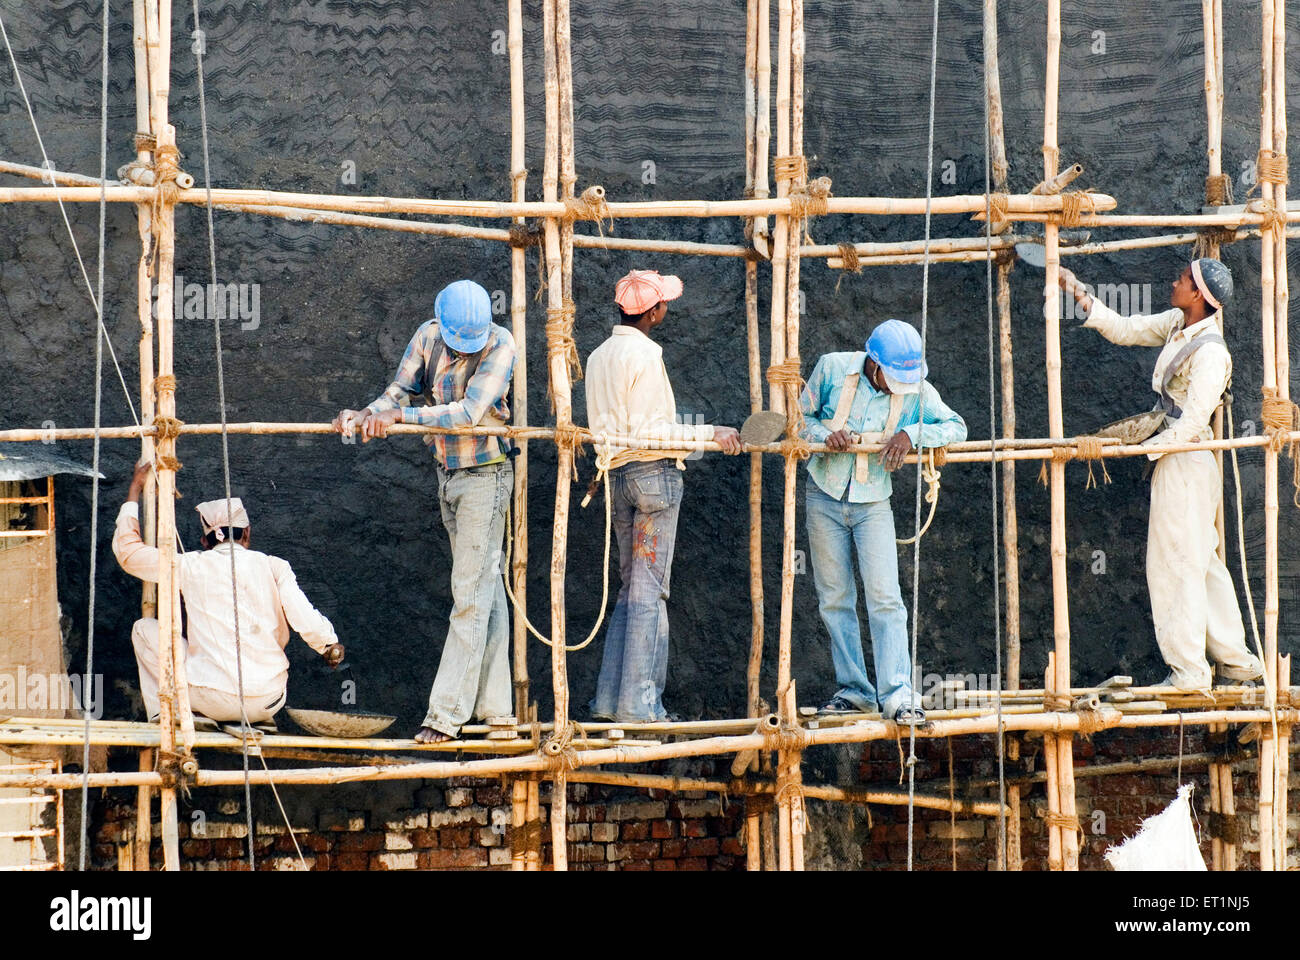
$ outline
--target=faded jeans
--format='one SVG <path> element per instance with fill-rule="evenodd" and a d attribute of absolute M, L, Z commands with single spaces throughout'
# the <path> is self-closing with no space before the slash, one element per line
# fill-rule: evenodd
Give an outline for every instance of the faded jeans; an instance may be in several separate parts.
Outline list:
<path fill-rule="evenodd" d="M 815 583 L 821 616 L 831 638 L 831 654 L 839 689 L 836 693 L 862 711 L 873 712 L 878 704 L 884 716 L 891 719 L 901 707 L 912 705 L 913 693 L 906 611 L 899 583 L 896 535 L 890 499 L 862 504 L 835 500 L 810 481 L 806 493 L 806 521 Z M 863 582 L 874 656 L 878 689 L 867 679 L 857 607 L 857 586 L 853 561 L 854 548 Z"/>
<path fill-rule="evenodd" d="M 509 462 L 449 471 L 438 467 L 438 492 L 442 521 L 450 539 L 452 609 L 438 671 L 430 693 L 428 712 L 422 725 L 453 736 L 469 719 L 511 715 L 512 708 L 508 654 L 509 624 L 507 602 L 500 568 L 507 506 L 513 491 L 513 465 Z"/>
<path fill-rule="evenodd" d="M 669 641 L 667 606 L 677 523 L 684 486 L 682 475 L 673 459 L 625 464 L 609 473 L 612 502 L 612 524 L 619 547 L 621 587 L 605 638 L 603 658 L 595 696 L 589 705 L 592 715 L 622 722 L 654 722 L 667 718 L 661 700 L 666 678 Z"/>

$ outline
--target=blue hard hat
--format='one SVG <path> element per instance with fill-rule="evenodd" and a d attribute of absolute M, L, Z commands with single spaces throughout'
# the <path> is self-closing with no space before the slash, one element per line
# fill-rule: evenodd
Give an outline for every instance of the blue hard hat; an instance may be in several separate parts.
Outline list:
<path fill-rule="evenodd" d="M 928 368 L 923 355 L 921 337 L 914 327 L 907 323 L 896 319 L 890 319 L 875 327 L 865 345 L 866 354 L 882 367 L 887 374 L 901 383 L 918 383 L 928 375 Z"/>
<path fill-rule="evenodd" d="M 489 338 L 492 312 L 490 295 L 480 284 L 468 279 L 453 282 L 444 288 L 438 295 L 435 302 L 435 313 L 440 325 L 440 334 L 447 346 L 459 353 L 473 354 L 483 349 Z"/>

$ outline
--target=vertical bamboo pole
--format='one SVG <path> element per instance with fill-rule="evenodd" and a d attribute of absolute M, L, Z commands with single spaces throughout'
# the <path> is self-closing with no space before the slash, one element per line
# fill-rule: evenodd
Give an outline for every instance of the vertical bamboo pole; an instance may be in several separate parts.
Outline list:
<path fill-rule="evenodd" d="M 1266 551 L 1264 669 L 1270 678 L 1277 677 L 1276 638 L 1278 609 L 1277 542 L 1278 502 L 1277 498 L 1278 456 L 1277 451 L 1265 446 L 1265 547 Z M 1261 233 L 1261 297 L 1262 347 L 1264 368 L 1263 389 L 1266 397 L 1277 389 L 1276 337 L 1275 320 L 1276 313 L 1275 246 L 1272 230 L 1264 229 Z M 1276 742 L 1267 726 L 1260 742 L 1258 814 L 1261 870 L 1274 870 L 1274 782 Z M 1271 154 L 1274 148 L 1273 84 L 1275 7 L 1271 0 L 1262 2 L 1260 156 Z M 1259 183 L 1263 199 L 1270 203 L 1275 201 L 1274 184 L 1261 177 Z"/>
<path fill-rule="evenodd" d="M 1233 781 L 1231 764 L 1226 762 L 1220 765 L 1219 776 L 1219 785 L 1220 803 L 1223 815 L 1230 819 L 1235 818 L 1236 813 Z M 1237 848 L 1235 844 L 1225 842 L 1223 846 L 1223 870 L 1230 872 L 1235 871 L 1237 862 Z M 1228 731 L 1228 724 L 1221 725 L 1224 730 Z"/>
<path fill-rule="evenodd" d="M 1275 242 L 1275 278 L 1274 302 L 1276 382 L 1279 399 L 1289 400 L 1288 305 L 1289 295 L 1286 233 L 1282 231 Z M 1273 53 L 1272 111 L 1273 115 L 1273 151 L 1279 155 L 1287 155 L 1288 137 L 1286 114 L 1286 21 L 1285 0 L 1276 0 L 1272 37 Z M 1274 745 L 1275 789 L 1274 867 L 1278 870 L 1286 870 L 1287 781 L 1289 726 L 1281 723 Z M 1279 690 L 1289 685 L 1289 658 L 1279 658 L 1277 647 L 1277 609 L 1272 616 L 1272 638 L 1269 655 L 1274 662 L 1272 677 L 1276 677 Z M 1278 210 L 1286 211 L 1287 185 L 1285 179 L 1274 185 L 1274 202 Z M 1277 597 L 1277 555 L 1276 532 L 1269 561 L 1268 574 Z M 1275 478 L 1273 486 L 1274 501 L 1277 496 Z"/>
<path fill-rule="evenodd" d="M 764 616 L 762 570 L 762 454 L 750 454 L 749 519 L 749 579 L 751 602 L 751 646 L 747 672 L 747 716 L 757 717 L 759 713 L 760 681 L 764 633 Z M 758 19 L 758 0 L 747 0 L 746 77 L 745 97 L 746 111 L 746 195 L 753 195 L 755 186 L 755 164 L 760 163 L 756 148 L 757 52 L 760 27 Z M 745 264 L 745 305 L 751 412 L 758 412 L 763 406 L 758 307 L 758 263 L 750 257 Z M 746 797 L 747 870 L 761 870 L 760 812 L 767 803 Z M 751 238 L 756 228 L 756 217 L 750 220 Z"/>
<path fill-rule="evenodd" d="M 1049 814 L 1047 823 L 1048 843 L 1048 870 L 1058 871 L 1062 869 L 1062 840 L 1060 827 L 1054 818 L 1060 814 L 1060 797 L 1058 773 L 1058 755 L 1056 734 L 1043 733 L 1044 748 L 1043 752 L 1046 777 L 1045 787 L 1047 796 Z M 1050 692 L 1055 692 L 1056 675 L 1054 662 L 1056 654 L 1048 652 L 1048 664 L 1045 674 L 1045 689 Z"/>
<path fill-rule="evenodd" d="M 784 460 L 785 475 L 783 506 L 782 581 L 778 651 L 777 707 L 785 724 L 792 722 L 787 710 L 787 692 L 791 678 L 790 639 L 793 587 L 795 461 L 789 457 Z M 789 233 L 799 230 L 788 215 L 778 215 L 776 222 L 772 252 L 772 318 L 771 361 L 774 365 L 787 359 L 789 300 L 786 293 L 788 281 Z M 778 0 L 777 153 L 783 157 L 790 153 L 791 62 L 792 0 Z M 791 789 L 779 790 L 777 798 L 778 822 L 778 867 L 782 870 L 792 870 L 793 858 Z M 787 412 L 788 391 L 783 383 L 771 383 L 770 406 L 774 411 Z M 784 783 L 788 780 L 789 764 L 785 751 L 779 751 L 777 758 L 778 781 Z M 779 197 L 788 196 L 792 183 L 788 177 L 778 174 L 777 189 Z"/>
<path fill-rule="evenodd" d="M 754 179 L 754 195 L 758 198 L 769 197 L 769 170 L 771 111 L 771 23 L 770 0 L 757 0 L 756 55 L 756 97 Z M 762 840 L 763 861 L 767 870 L 776 869 L 776 838 L 775 819 L 777 815 L 773 804 L 766 804 L 759 816 L 759 824 Z M 769 239 L 767 217 L 754 220 L 754 246 L 759 252 L 770 257 L 772 249 Z M 771 773 L 771 756 L 761 752 L 759 759 L 760 772 Z M 778 356 L 772 355 L 769 362 L 775 362 Z M 760 569 L 759 589 L 762 585 Z M 778 272 L 773 265 L 773 276 Z"/>
<path fill-rule="evenodd" d="M 1066 555 L 1065 502 L 1065 463 L 1052 461 L 1050 473 L 1051 497 L 1051 543 L 1055 654 L 1055 690 L 1066 693 L 1070 690 L 1070 641 Z M 1051 438 L 1064 437 L 1062 402 L 1059 312 L 1059 223 L 1050 220 L 1045 226 L 1046 265 L 1044 293 L 1045 303 L 1049 428 Z M 1060 41 L 1060 0 L 1048 0 L 1048 40 L 1043 152 L 1045 181 L 1055 177 L 1059 170 L 1058 115 Z M 1057 736 L 1058 796 L 1061 816 L 1068 818 L 1075 816 L 1075 806 L 1071 734 Z M 1078 834 L 1063 828 L 1061 836 L 1063 870 L 1078 870 Z"/>
<path fill-rule="evenodd" d="M 1014 691 L 1020 689 L 1020 619 L 1018 529 L 1015 461 L 1007 460 L 1002 465 L 1002 486 L 1006 653 L 1004 683 L 1007 690 Z M 1009 167 L 1006 155 L 998 51 L 997 0 L 984 0 L 984 43 L 985 91 L 988 108 L 991 170 L 994 192 L 1007 192 Z M 1011 261 L 999 259 L 997 266 L 997 303 L 999 318 L 1002 435 L 1006 440 L 1015 438 L 1014 369 L 1009 276 Z M 1006 870 L 1021 870 L 1020 806 L 1021 788 L 1017 783 L 1007 788 L 1009 813 L 1007 825 Z M 1005 747 L 1008 759 L 1019 759 L 1019 739 L 1008 736 Z"/>
<path fill-rule="evenodd" d="M 1210 800 L 1210 806 L 1212 813 L 1221 816 L 1222 812 L 1220 773 L 1220 764 L 1212 761 L 1208 766 L 1208 777 Z M 1220 836 L 1212 836 L 1211 841 L 1211 870 L 1216 872 L 1223 871 L 1223 844 Z M 1210 724 L 1207 728 L 1207 733 L 1211 743 L 1216 743 L 1215 736 L 1220 730 L 1220 724 Z"/>
<path fill-rule="evenodd" d="M 1204 82 L 1207 118 L 1207 156 L 1208 166 L 1206 199 L 1208 204 L 1212 198 L 1208 186 L 1208 179 L 1221 176 L 1222 107 L 1221 74 L 1221 42 L 1217 35 L 1216 11 L 1221 11 L 1220 0 L 1202 0 L 1204 64 Z M 1216 511 L 1217 551 L 1221 559 L 1226 559 L 1226 538 L 1225 517 L 1222 498 Z M 1213 423 L 1214 438 L 1218 439 L 1223 437 L 1223 412 L 1221 407 L 1214 412 Z M 1223 450 L 1215 450 L 1215 458 L 1222 487 L 1224 465 Z M 1219 257 L 1219 242 L 1212 240 L 1207 244 L 1206 255 L 1215 258 Z M 1222 311 L 1216 318 L 1220 332 L 1224 332 Z"/>
<path fill-rule="evenodd" d="M 134 844 L 133 864 L 136 871 L 148 871 L 150 867 L 149 853 L 152 832 L 151 805 L 152 788 L 146 786 L 137 787 L 136 826 Z M 152 772 L 154 765 L 154 751 L 150 748 L 140 748 L 139 759 L 139 771 L 144 772 Z"/>
<path fill-rule="evenodd" d="M 173 646 L 173 621 L 180 616 L 173 599 L 173 562 L 176 552 L 175 510 L 175 438 L 160 438 L 157 444 L 159 463 L 157 474 L 158 496 L 157 540 L 160 553 L 160 576 L 157 591 L 159 628 L 160 758 L 175 754 L 175 699 L 177 692 Z M 175 131 L 167 121 L 169 84 L 171 0 L 146 0 L 146 44 L 149 55 L 151 125 L 159 146 L 175 145 Z M 152 223 L 157 251 L 157 329 L 159 378 L 173 378 L 173 348 L 174 204 L 160 203 L 157 222 Z M 165 870 L 179 870 L 176 792 L 175 787 L 160 787 L 160 811 Z M 159 416 L 175 418 L 176 412 L 174 387 L 158 390 L 157 404 Z M 150 13 L 156 18 L 152 24 L 148 23 Z"/>
<path fill-rule="evenodd" d="M 155 416 L 152 298 L 150 256 L 152 229 L 150 204 L 137 204 L 137 222 L 142 250 L 137 265 L 137 297 L 140 325 L 139 350 L 140 415 L 142 424 L 150 424 Z M 149 73 L 144 0 L 133 0 L 133 40 L 136 92 L 136 131 L 150 131 L 150 106 Z M 142 538 L 147 545 L 156 543 L 156 484 L 152 474 L 147 478 L 141 501 L 141 516 Z M 142 618 L 157 617 L 157 584 L 142 583 Z M 141 459 L 153 461 L 155 451 L 153 436 L 141 437 Z M 136 156 L 137 162 L 148 162 L 151 153 L 140 148 Z"/>
<path fill-rule="evenodd" d="M 569 698 L 565 644 L 565 580 L 569 499 L 574 450 L 570 444 L 557 443 L 556 489 L 550 582 L 552 657 L 555 736 L 561 736 L 568 728 Z M 548 203 L 557 201 L 560 158 L 560 126 L 559 41 L 561 13 L 567 29 L 567 0 L 544 0 L 544 22 L 546 93 L 546 148 L 543 181 L 544 198 Z M 572 425 L 571 391 L 566 353 L 550 335 L 548 346 L 550 383 L 558 429 Z M 563 267 L 558 219 L 547 218 L 545 232 L 547 267 L 548 314 L 562 316 L 564 305 Z M 554 772 L 551 815 L 554 869 L 567 870 L 566 827 L 566 797 L 567 779 L 561 767 Z M 566 35 L 563 50 L 569 49 Z"/>
<path fill-rule="evenodd" d="M 525 165 L 525 126 L 523 60 L 522 0 L 508 0 L 508 50 L 510 63 L 511 151 L 511 197 L 514 202 L 524 201 L 527 171 Z M 512 329 L 517 351 L 513 388 L 514 422 L 522 427 L 527 424 L 526 250 L 521 247 L 511 247 L 511 307 Z M 512 510 L 515 528 L 505 535 L 514 537 L 512 569 L 502 572 L 512 580 L 512 590 L 521 607 L 526 610 L 528 542 L 528 471 L 527 440 L 519 440 L 515 468 Z M 528 634 L 523 616 L 513 616 L 513 681 L 515 718 L 523 720 L 526 716 L 529 699 L 527 653 Z M 525 824 L 528 793 L 527 781 L 517 780 L 512 783 L 512 824 L 518 832 Z M 526 866 L 526 849 L 516 842 L 512 855 L 512 870 L 524 870 Z M 515 224 L 523 225 L 525 218 L 515 218 Z"/>

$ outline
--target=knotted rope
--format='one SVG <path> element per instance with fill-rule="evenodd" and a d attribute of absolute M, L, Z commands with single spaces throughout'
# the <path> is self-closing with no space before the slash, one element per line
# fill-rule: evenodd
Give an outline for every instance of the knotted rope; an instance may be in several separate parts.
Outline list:
<path fill-rule="evenodd" d="M 827 177 L 819 177 L 810 182 L 792 187 L 788 195 L 791 202 L 791 215 L 794 220 L 801 221 L 805 240 L 809 245 L 813 242 L 809 230 L 809 218 L 815 216 L 825 216 L 829 211 L 828 201 L 831 195 L 831 179 Z"/>
<path fill-rule="evenodd" d="M 806 460 L 812 454 L 808 444 L 801 437 L 804 426 L 804 418 L 800 399 L 804 384 L 801 374 L 801 358 L 797 355 L 772 364 L 766 369 L 766 378 L 770 385 L 784 387 L 792 387 L 787 396 L 787 435 L 789 439 L 782 444 L 784 455 Z"/>
<path fill-rule="evenodd" d="M 1262 183 L 1279 184 L 1284 185 L 1289 183 L 1288 168 L 1288 158 L 1286 154 L 1264 149 L 1260 149 L 1257 155 L 1257 177 L 1256 186 Z"/>
<path fill-rule="evenodd" d="M 1083 215 L 1086 207 L 1088 215 L 1094 215 L 1096 211 L 1096 200 L 1086 191 L 1079 190 L 1077 191 L 1068 191 L 1061 194 L 1062 207 L 1061 212 L 1061 225 L 1067 227 L 1077 227 L 1081 225 Z"/>
<path fill-rule="evenodd" d="M 548 347 L 548 355 L 551 359 L 558 357 L 566 361 L 571 380 L 576 382 L 584 378 L 579 355 L 573 333 L 576 308 L 574 300 L 565 298 L 561 307 L 548 309 L 545 330 Z M 553 385 L 548 385 L 548 396 L 553 400 Z"/>
<path fill-rule="evenodd" d="M 174 395 L 178 381 L 174 375 L 169 374 L 156 377 L 153 384 L 156 395 L 161 401 L 163 394 L 170 394 Z"/>
<path fill-rule="evenodd" d="M 1043 706 L 1045 711 L 1050 712 L 1067 712 L 1071 710 L 1073 700 L 1069 695 L 1047 690 L 1043 696 Z"/>
<path fill-rule="evenodd" d="M 856 249 L 856 245 L 851 242 L 842 242 L 837 245 L 841 261 L 841 270 L 845 272 L 861 273 L 862 269 L 861 261 Z"/>
<path fill-rule="evenodd" d="M 1207 227 L 1198 231 L 1198 236 L 1193 246 L 1192 259 L 1198 259 L 1209 256 L 1216 256 L 1218 247 L 1235 242 L 1237 238 L 1236 228 L 1226 227 Z M 1233 204 L 1232 178 L 1225 174 L 1207 176 L 1205 182 L 1205 201 L 1208 206 L 1225 206 Z"/>
<path fill-rule="evenodd" d="M 608 221 L 611 232 L 613 232 L 613 216 L 606 201 L 604 188 L 599 185 L 590 185 L 578 197 L 565 197 L 563 201 L 565 208 L 563 219 L 571 223 L 576 220 L 587 220 L 596 222 L 599 235 L 603 236 L 605 221 Z"/>
<path fill-rule="evenodd" d="M 578 750 L 572 746 L 573 733 L 575 724 L 569 723 L 563 730 L 557 731 L 543 743 L 540 749 L 540 753 L 547 761 L 548 770 L 571 772 L 578 768 Z"/>
<path fill-rule="evenodd" d="M 1085 490 L 1097 486 L 1093 471 L 1093 461 L 1098 461 L 1103 473 L 1103 483 L 1108 484 L 1112 482 L 1108 472 L 1103 454 L 1103 438 L 1085 435 L 1074 438 L 1074 445 L 1052 447 L 1051 462 L 1064 464 L 1076 459 L 1088 461 L 1089 474 L 1085 486 Z M 1037 480 L 1044 487 L 1049 486 L 1049 473 L 1046 459 L 1042 464 Z"/>
<path fill-rule="evenodd" d="M 1003 232 L 1009 216 L 1009 195 L 1005 193 L 992 193 L 987 195 L 988 210 L 990 215 L 989 234 L 997 234 Z"/>
<path fill-rule="evenodd" d="M 174 439 L 180 435 L 180 428 L 184 422 L 176 418 L 158 415 L 154 418 L 153 425 L 156 431 L 155 436 L 157 440 Z"/>
<path fill-rule="evenodd" d="M 1233 204 L 1232 178 L 1227 174 L 1207 175 L 1205 182 L 1205 194 L 1206 204 L 1212 206 L 1224 206 Z"/>
<path fill-rule="evenodd" d="M 1300 407 L 1288 398 L 1280 397 L 1276 387 L 1264 387 L 1261 411 L 1261 420 L 1265 434 L 1269 437 L 1268 448 L 1278 454 L 1285 448 L 1293 464 L 1293 503 L 1300 509 L 1300 459 L 1297 455 L 1298 442 L 1288 438 L 1288 434 L 1300 427 Z"/>
<path fill-rule="evenodd" d="M 924 524 L 913 537 L 895 540 L 899 545 L 915 544 L 927 531 L 935 515 L 941 484 L 940 468 L 947 462 L 947 449 L 942 448 L 928 448 L 921 453 L 923 459 L 928 458 L 928 464 L 922 465 L 922 478 L 928 486 L 924 495 L 925 502 L 930 504 L 929 512 Z"/>
<path fill-rule="evenodd" d="M 147 131 L 137 131 L 134 135 L 133 140 L 135 149 L 137 153 L 146 152 L 153 152 L 157 146 L 156 136 L 152 133 Z"/>
<path fill-rule="evenodd" d="M 509 238 L 508 242 L 511 247 L 516 248 L 540 247 L 543 243 L 544 235 L 542 226 L 538 223 L 531 224 L 511 224 L 508 229 Z"/>
<path fill-rule="evenodd" d="M 1272 232 L 1275 243 L 1280 243 L 1284 241 L 1287 222 L 1287 215 L 1285 210 L 1280 210 L 1272 200 L 1258 198 L 1249 202 L 1247 206 L 1248 212 L 1260 215 L 1262 219 L 1260 226 L 1261 231 Z"/>
<path fill-rule="evenodd" d="M 773 163 L 774 176 L 778 183 L 785 181 L 796 181 L 807 176 L 807 158 L 803 155 L 782 155 L 774 158 Z"/>

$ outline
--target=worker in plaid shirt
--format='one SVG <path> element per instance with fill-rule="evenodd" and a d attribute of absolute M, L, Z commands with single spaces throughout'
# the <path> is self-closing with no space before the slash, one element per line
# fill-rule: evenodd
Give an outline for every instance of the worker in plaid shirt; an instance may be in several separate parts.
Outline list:
<path fill-rule="evenodd" d="M 425 439 L 436 454 L 439 504 L 452 549 L 451 582 L 453 606 L 439 668 L 430 694 L 428 711 L 415 740 L 426 743 L 455 739 L 469 719 L 511 715 L 511 694 L 508 649 L 509 624 L 507 602 L 498 565 L 505 528 L 505 514 L 514 487 L 510 440 L 503 437 L 434 434 Z M 435 304 L 436 317 L 417 329 L 388 388 L 362 411 L 342 410 L 333 422 L 335 430 L 346 435 L 358 428 L 364 441 L 387 436 L 387 427 L 397 422 L 451 428 L 505 424 L 509 414 L 507 397 L 517 350 L 510 331 L 492 322 L 488 291 L 474 281 L 460 280 L 441 290 Z M 422 394 L 430 405 L 409 406 L 411 398 Z"/>

